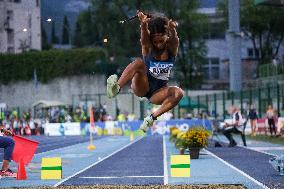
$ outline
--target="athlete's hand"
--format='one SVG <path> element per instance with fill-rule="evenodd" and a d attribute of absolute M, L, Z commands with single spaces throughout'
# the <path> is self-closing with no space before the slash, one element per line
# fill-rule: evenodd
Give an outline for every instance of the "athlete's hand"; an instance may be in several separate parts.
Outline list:
<path fill-rule="evenodd" d="M 178 25 L 178 23 L 177 22 L 172 20 L 171 18 L 170 20 L 169 20 L 167 25 L 165 25 L 165 27 L 167 30 L 171 30 L 176 29 L 176 28 Z"/>
<path fill-rule="evenodd" d="M 137 13 L 138 19 L 139 17 L 140 22 L 144 23 L 148 23 L 150 19 L 147 15 L 142 12 L 138 10 Z"/>

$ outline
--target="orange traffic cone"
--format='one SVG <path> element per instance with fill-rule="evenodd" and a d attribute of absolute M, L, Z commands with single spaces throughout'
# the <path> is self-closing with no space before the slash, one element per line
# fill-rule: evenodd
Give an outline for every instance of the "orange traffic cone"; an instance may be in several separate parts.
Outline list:
<path fill-rule="evenodd" d="M 19 160 L 21 161 L 18 163 L 18 170 L 16 179 L 19 180 L 26 180 L 27 178 L 26 171 L 25 170 L 25 166 L 23 160 Z"/>

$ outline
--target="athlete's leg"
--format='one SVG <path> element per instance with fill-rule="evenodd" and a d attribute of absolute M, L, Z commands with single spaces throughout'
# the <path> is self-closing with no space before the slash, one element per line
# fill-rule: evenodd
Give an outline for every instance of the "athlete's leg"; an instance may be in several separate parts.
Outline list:
<path fill-rule="evenodd" d="M 150 102 L 154 104 L 161 105 L 158 109 L 149 116 L 146 117 L 140 127 L 140 129 L 146 132 L 148 128 L 152 126 L 154 121 L 156 118 L 157 117 L 170 110 L 177 105 L 179 101 L 180 101 L 184 94 L 183 90 L 177 87 L 164 87 L 159 90 L 150 98 Z"/>
<path fill-rule="evenodd" d="M 146 94 L 149 89 L 149 86 L 147 76 L 147 69 L 142 59 L 139 58 L 135 60 L 125 68 L 121 76 L 118 81 L 117 75 L 111 75 L 107 80 L 107 95 L 111 98 L 117 95 L 120 90 L 120 88 L 124 87 L 130 80 L 132 80 L 132 84 L 131 86 L 133 90 L 135 95 L 140 96 L 140 97 Z"/>
<path fill-rule="evenodd" d="M 184 94 L 183 90 L 181 88 L 177 87 L 164 87 L 156 92 L 150 99 L 150 102 L 157 105 L 161 105 L 159 109 L 158 109 L 152 114 L 154 118 L 158 117 L 164 113 L 170 110 L 177 105 L 182 98 Z"/>
<path fill-rule="evenodd" d="M 147 68 L 145 64 L 142 59 L 139 58 L 137 59 L 126 67 L 118 81 L 118 83 L 121 88 L 125 86 L 130 80 L 132 80 L 131 87 L 132 88 L 135 95 L 141 97 L 145 95 L 149 89 L 149 85 L 147 75 Z"/>

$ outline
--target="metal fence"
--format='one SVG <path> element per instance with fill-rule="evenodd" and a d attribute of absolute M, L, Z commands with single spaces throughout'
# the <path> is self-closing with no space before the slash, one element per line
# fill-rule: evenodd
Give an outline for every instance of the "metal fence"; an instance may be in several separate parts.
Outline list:
<path fill-rule="evenodd" d="M 274 85 L 270 85 L 248 90 L 237 92 L 226 92 L 218 93 L 211 95 L 206 95 L 191 97 L 191 100 L 197 102 L 197 109 L 196 107 L 198 113 L 205 111 L 209 113 L 209 114 L 217 119 L 225 119 L 228 114 L 229 107 L 233 105 L 238 106 L 243 114 L 247 114 L 246 113 L 249 107 L 252 103 L 256 108 L 258 112 L 259 117 L 264 116 L 268 105 L 272 105 L 275 110 L 277 110 L 278 114 L 283 116 L 284 112 L 284 85 L 276 84 Z M 201 106 L 205 104 L 207 106 Z"/>
<path fill-rule="evenodd" d="M 136 96 L 132 93 L 126 93 L 120 92 L 115 98 L 111 99 L 108 98 L 105 93 L 97 94 L 89 94 L 73 95 L 72 103 L 73 109 L 74 109 L 79 106 L 83 109 L 86 114 L 88 114 L 88 108 L 92 106 L 97 107 L 101 105 L 105 107 L 106 107 L 107 113 L 113 117 L 113 119 L 117 117 L 119 113 L 128 113 L 135 114 L 137 119 L 142 119 L 151 112 L 155 105 L 151 104 L 148 100 L 143 99 Z M 179 118 L 180 116 L 179 112 L 178 111 L 178 106 L 171 111 L 173 114 L 173 118 Z"/>

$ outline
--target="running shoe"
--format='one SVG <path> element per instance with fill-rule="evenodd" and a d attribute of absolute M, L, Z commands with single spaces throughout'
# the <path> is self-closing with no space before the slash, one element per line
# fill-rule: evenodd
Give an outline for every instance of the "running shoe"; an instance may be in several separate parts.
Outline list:
<path fill-rule="evenodd" d="M 118 79 L 117 75 L 113 74 L 115 75 L 111 75 L 107 80 L 107 95 L 109 98 L 113 98 L 114 97 L 118 94 L 120 90 L 120 86 L 119 86 L 117 81 Z"/>
<path fill-rule="evenodd" d="M 150 116 L 146 116 L 148 117 L 145 117 L 143 122 L 140 127 L 140 129 L 144 132 L 146 132 L 148 128 L 152 126 L 154 122 L 153 118 Z"/>
<path fill-rule="evenodd" d="M 12 170 L 8 169 L 6 171 L 2 170 L 0 172 L 0 176 L 3 177 L 9 177 L 16 178 L 17 177 L 17 173 L 14 173 Z"/>

